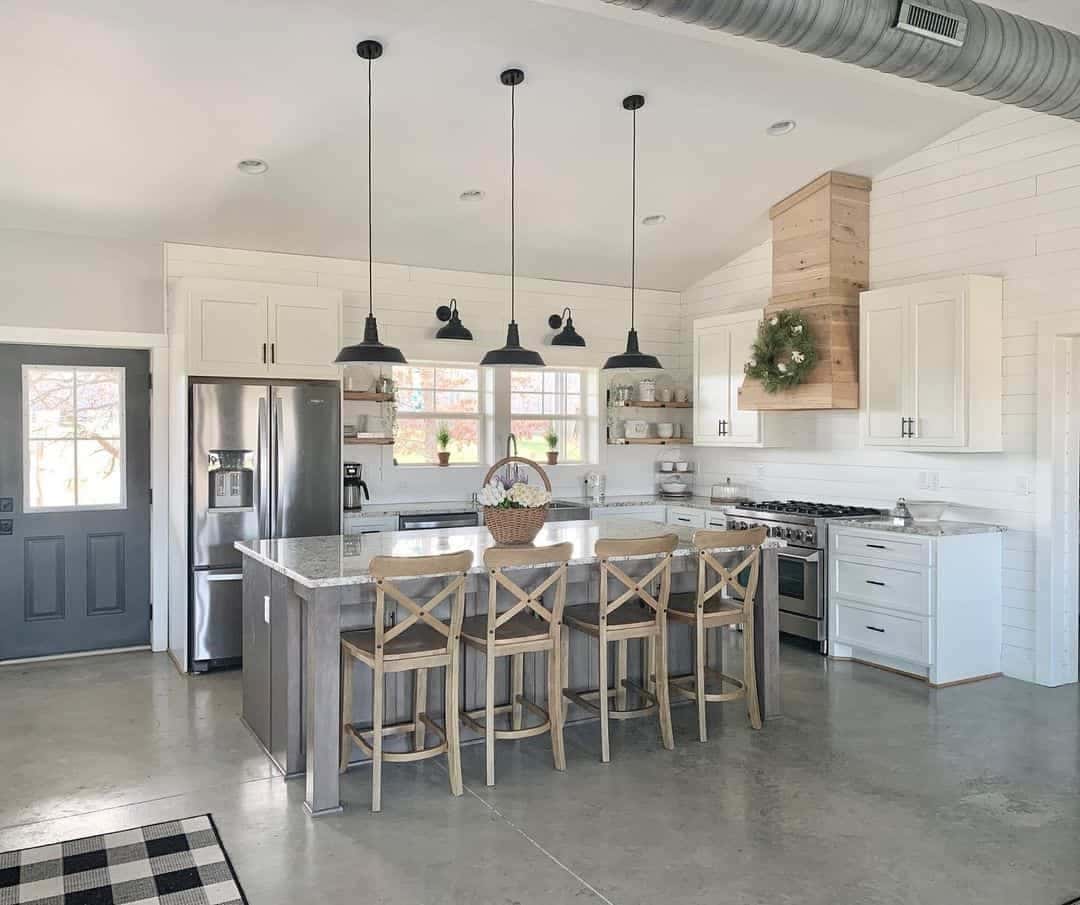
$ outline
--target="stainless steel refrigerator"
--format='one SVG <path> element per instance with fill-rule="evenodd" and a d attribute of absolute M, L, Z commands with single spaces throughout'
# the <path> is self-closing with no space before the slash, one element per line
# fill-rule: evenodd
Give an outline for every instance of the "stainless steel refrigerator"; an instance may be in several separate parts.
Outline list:
<path fill-rule="evenodd" d="M 239 540 L 330 535 L 340 532 L 341 464 L 340 391 L 336 382 L 259 382 L 221 379 L 191 382 L 190 395 L 189 522 L 190 526 L 189 669 L 196 671 L 239 664 L 242 652 L 242 560 L 233 543 Z"/>

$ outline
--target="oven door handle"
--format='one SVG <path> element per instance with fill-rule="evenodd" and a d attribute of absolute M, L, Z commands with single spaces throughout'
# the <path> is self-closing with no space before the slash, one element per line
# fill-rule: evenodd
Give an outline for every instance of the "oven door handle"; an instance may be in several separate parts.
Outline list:
<path fill-rule="evenodd" d="M 820 563 L 820 551 L 815 550 L 804 554 L 796 552 L 792 552 L 792 548 L 778 548 L 777 553 L 779 558 L 788 558 L 811 564 Z"/>

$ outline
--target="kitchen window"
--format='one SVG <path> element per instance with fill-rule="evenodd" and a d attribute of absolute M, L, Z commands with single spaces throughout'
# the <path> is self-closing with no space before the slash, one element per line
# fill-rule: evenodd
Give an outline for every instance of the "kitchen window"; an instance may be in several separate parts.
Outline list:
<path fill-rule="evenodd" d="M 24 365 L 22 371 L 24 455 L 24 507 L 27 512 L 73 509 L 118 509 L 126 507 L 125 392 L 124 368 L 46 366 Z"/>
<path fill-rule="evenodd" d="M 481 463 L 482 389 L 480 368 L 455 365 L 418 364 L 393 367 L 393 376 L 396 386 L 397 410 L 397 428 L 394 446 L 395 462 L 400 465 L 431 465 L 437 461 L 438 446 L 436 436 L 441 425 L 446 424 L 451 437 L 449 449 L 452 464 L 477 464 Z"/>
<path fill-rule="evenodd" d="M 545 435 L 552 429 L 558 436 L 559 463 L 580 463 L 596 459 L 592 449 L 595 444 L 596 416 L 595 390 L 591 388 L 596 376 L 582 370 L 560 369 L 533 369 L 510 371 L 510 431 L 516 435 L 519 455 L 543 463 L 548 449 Z"/>

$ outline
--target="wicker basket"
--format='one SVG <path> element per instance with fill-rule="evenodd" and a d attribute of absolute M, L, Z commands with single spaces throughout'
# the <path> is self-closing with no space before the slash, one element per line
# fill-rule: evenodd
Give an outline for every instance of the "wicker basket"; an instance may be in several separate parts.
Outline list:
<path fill-rule="evenodd" d="M 504 546 L 523 545 L 532 543 L 540 532 L 547 520 L 548 506 L 532 508 L 509 508 L 483 507 L 485 525 L 491 533 L 497 544 Z M 540 476 L 549 494 L 552 488 L 550 481 L 544 470 L 537 463 L 523 457 L 513 456 L 501 459 L 490 468 L 483 482 L 485 487 L 500 469 L 509 463 L 518 462 L 532 467 Z"/>

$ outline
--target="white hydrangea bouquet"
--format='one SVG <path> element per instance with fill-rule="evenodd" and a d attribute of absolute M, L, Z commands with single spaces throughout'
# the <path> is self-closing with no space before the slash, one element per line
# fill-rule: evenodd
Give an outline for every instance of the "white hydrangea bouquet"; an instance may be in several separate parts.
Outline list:
<path fill-rule="evenodd" d="M 520 457 L 509 457 L 494 464 L 486 476 L 484 485 L 477 495 L 477 501 L 483 508 L 484 522 L 499 545 L 517 545 L 531 543 L 539 533 L 546 521 L 548 508 L 551 501 L 551 486 L 546 474 L 538 464 Z M 543 481 L 543 486 L 531 485 L 526 480 L 504 481 L 494 476 L 502 467 L 514 462 L 520 462 L 532 467 L 539 473 Z"/>

